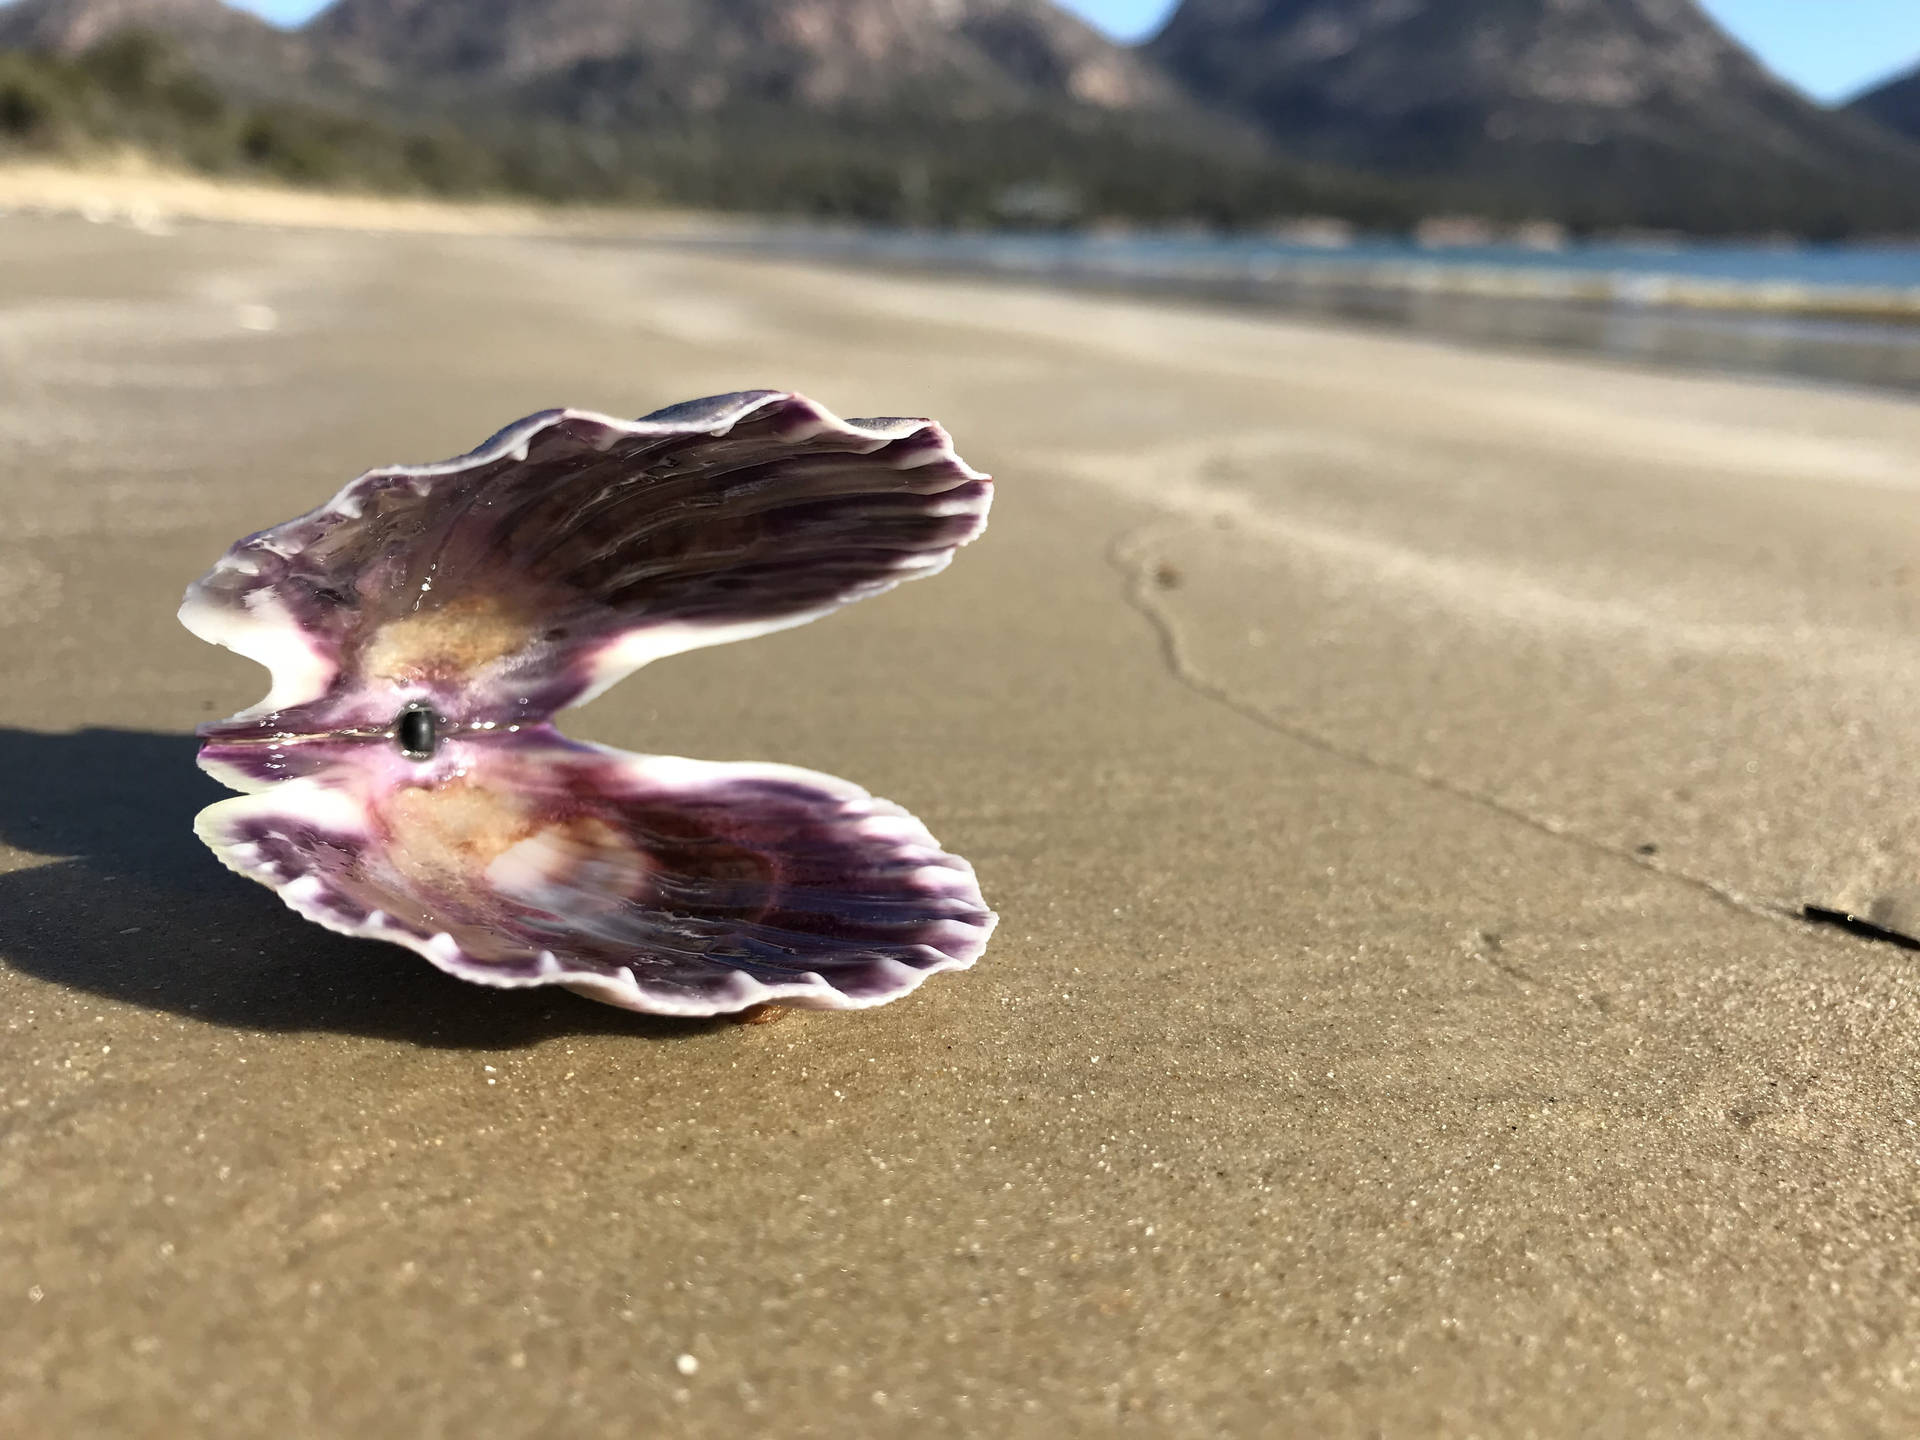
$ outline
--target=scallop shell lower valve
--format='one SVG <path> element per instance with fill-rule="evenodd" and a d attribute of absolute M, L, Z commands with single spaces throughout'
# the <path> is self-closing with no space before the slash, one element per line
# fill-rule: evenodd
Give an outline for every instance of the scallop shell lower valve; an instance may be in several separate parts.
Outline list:
<path fill-rule="evenodd" d="M 764 390 L 688 402 L 631 422 L 569 409 L 530 416 L 455 461 L 371 471 L 314 512 L 237 543 L 187 595 L 180 619 L 195 634 L 267 665 L 273 688 L 261 705 L 202 729 L 201 767 L 242 794 L 204 810 L 195 828 L 225 865 L 272 888 L 298 913 L 336 932 L 399 942 L 455 976 L 494 987 L 562 986 L 625 1008 L 676 1015 L 716 1015 L 767 1003 L 837 1009 L 878 1006 L 980 956 L 994 923 L 967 862 L 942 851 L 918 819 L 846 781 L 802 769 L 629 754 L 566 739 L 551 720 L 656 658 L 803 624 L 850 602 L 939 571 L 986 526 L 992 482 L 959 459 L 943 429 L 926 420 L 841 420 L 800 395 Z"/>

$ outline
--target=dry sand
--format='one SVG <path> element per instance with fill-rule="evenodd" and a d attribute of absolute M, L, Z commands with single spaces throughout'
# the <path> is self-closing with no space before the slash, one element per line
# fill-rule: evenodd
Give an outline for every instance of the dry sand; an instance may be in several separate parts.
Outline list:
<path fill-rule="evenodd" d="M 21 217 L 0 222 L 0 1118 L 0 1433 L 25 1436 L 1896 1435 L 1920 1431 L 1920 994 L 1914 955 L 1789 919 L 1802 903 L 1913 905 L 1920 817 L 1920 406 L 1866 395 L 1521 357 L 1192 310 L 547 240 L 118 227 Z M 1004 923 L 984 962 L 884 1011 L 747 1028 L 652 1022 L 564 996 L 492 994 L 445 979 L 408 953 L 324 935 L 202 854 L 187 823 L 219 790 L 191 769 L 191 726 L 259 698 L 263 676 L 174 626 L 178 593 L 232 538 L 303 510 L 367 464 L 450 455 L 519 414 L 560 402 L 624 412 L 758 383 L 802 388 L 845 413 L 934 413 L 1003 484 L 993 531 L 946 574 L 797 633 L 661 663 L 577 717 L 575 731 L 634 749 L 795 762 L 846 775 L 908 805 L 977 866 Z"/>
<path fill-rule="evenodd" d="M 124 222 L 146 232 L 167 232 L 182 220 L 270 226 L 450 235 L 651 236 L 729 231 L 739 223 L 722 216 L 665 209 L 646 210 L 588 206 L 563 207 L 516 201 L 463 202 L 372 193 L 350 194 L 199 175 L 159 166 L 135 152 L 87 165 L 13 160 L 0 163 L 0 212 L 81 216 L 95 223 Z"/>

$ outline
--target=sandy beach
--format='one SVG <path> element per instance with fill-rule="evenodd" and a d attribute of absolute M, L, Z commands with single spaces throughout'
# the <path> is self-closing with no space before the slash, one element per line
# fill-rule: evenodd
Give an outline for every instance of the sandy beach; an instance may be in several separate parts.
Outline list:
<path fill-rule="evenodd" d="M 110 224 L 18 213 L 0 231 L 0 1433 L 25 1436 L 1861 1436 L 1920 1430 L 1920 977 L 1914 953 L 1803 922 L 1809 903 L 1920 927 L 1920 406 L 1897 397 L 1487 351 L 1193 308 L 557 238 Z M 902 802 L 976 867 L 1003 923 L 984 961 L 884 1010 L 748 1027 L 648 1020 L 563 995 L 468 988 L 401 950 L 329 936 L 213 862 L 188 827 L 222 790 L 193 769 L 192 727 L 260 699 L 264 673 L 175 625 L 179 593 L 235 538 L 307 509 L 372 464 L 442 459 L 551 404 L 638 414 L 680 399 L 762 385 L 801 389 L 843 414 L 933 414 L 1000 484 L 992 530 L 945 574 L 789 634 L 660 662 L 568 720 L 572 733 L 639 751 L 805 764 Z"/>
<path fill-rule="evenodd" d="M 9 158 L 0 165 L 0 211 L 46 216 L 80 216 L 94 223 L 124 223 L 146 232 L 165 232 L 181 221 L 379 233 L 627 238 L 698 234 L 725 234 L 742 226 L 725 216 L 671 209 L 584 205 L 566 206 L 508 199 L 459 201 L 432 197 L 307 189 L 236 177 L 202 175 L 160 165 L 136 152 L 98 157 L 91 165 Z"/>

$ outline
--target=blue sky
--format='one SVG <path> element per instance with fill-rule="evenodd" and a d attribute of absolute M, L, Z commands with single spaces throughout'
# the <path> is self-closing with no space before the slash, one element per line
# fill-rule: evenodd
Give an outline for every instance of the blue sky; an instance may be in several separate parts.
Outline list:
<path fill-rule="evenodd" d="M 1817 97 L 1828 101 L 1847 97 L 1868 84 L 1920 62 L 1920 0 L 1702 0 L 1711 13 L 1779 73 Z M 1107 32 L 1123 39 L 1134 39 L 1153 30 L 1171 7 L 1171 0 L 1064 0 L 1067 6 Z M 237 0 L 242 4 L 280 23 L 296 23 L 322 8 L 322 0 Z"/>

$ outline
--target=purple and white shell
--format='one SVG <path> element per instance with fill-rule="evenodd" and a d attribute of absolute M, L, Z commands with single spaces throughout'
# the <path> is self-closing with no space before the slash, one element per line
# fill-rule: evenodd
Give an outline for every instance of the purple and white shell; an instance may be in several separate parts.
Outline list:
<path fill-rule="evenodd" d="M 204 810 L 195 829 L 226 866 L 275 890 L 294 911 L 334 931 L 401 943 L 458 978 L 501 988 L 558 985 L 636 1011 L 701 1017 L 766 1004 L 849 1010 L 883 1004 L 979 957 L 994 925 L 968 862 L 944 852 L 915 817 L 843 780 L 797 768 L 634 755 L 568 740 L 550 722 L 653 659 L 802 624 L 903 581 L 935 574 L 986 527 L 992 481 L 960 460 L 941 427 L 919 419 L 842 420 L 798 394 L 759 390 L 688 402 L 631 422 L 574 410 L 545 411 L 508 427 L 472 453 L 439 465 L 372 470 L 312 513 L 239 542 L 188 592 L 179 616 L 192 633 L 265 664 L 273 686 L 262 704 L 202 729 L 201 768 L 243 794 Z"/>

